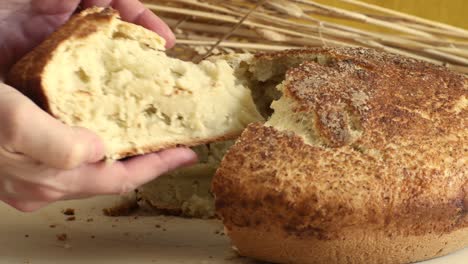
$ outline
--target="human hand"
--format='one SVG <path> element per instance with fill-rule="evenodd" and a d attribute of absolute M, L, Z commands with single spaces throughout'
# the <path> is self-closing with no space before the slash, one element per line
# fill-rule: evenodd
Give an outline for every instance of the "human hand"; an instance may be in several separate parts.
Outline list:
<path fill-rule="evenodd" d="M 128 192 L 170 170 L 196 162 L 196 155 L 192 150 L 183 148 L 172 149 L 112 163 L 103 162 L 104 146 L 99 137 L 87 129 L 67 126 L 40 109 L 35 104 L 12 87 L 0 82 L 0 199 L 21 211 L 34 211 L 58 200 L 83 198 L 103 194 L 118 194 Z M 58 0 L 12 0 L 0 2 L 0 79 L 16 60 L 36 45 L 55 29 L 66 21 L 81 1 L 75 0 L 64 1 Z M 166 25 L 139 2 L 135 0 L 89 0 L 81 2 L 85 8 L 91 5 L 105 6 L 112 2 L 111 6 L 120 11 L 123 19 L 137 23 L 157 32 L 168 40 L 168 48 L 174 44 L 174 37 Z"/>
<path fill-rule="evenodd" d="M 58 27 L 67 21 L 80 4 L 85 8 L 93 6 L 111 6 L 119 11 L 123 20 L 138 24 L 156 32 L 162 37 L 166 39 L 166 47 L 169 48 L 173 46 L 175 42 L 175 38 L 171 30 L 164 22 L 137 0 L 69 0 L 65 1 L 57 0 L 6 0 L 0 2 L 0 68 L 3 72 L 24 54 L 29 51 L 43 40 Z"/>

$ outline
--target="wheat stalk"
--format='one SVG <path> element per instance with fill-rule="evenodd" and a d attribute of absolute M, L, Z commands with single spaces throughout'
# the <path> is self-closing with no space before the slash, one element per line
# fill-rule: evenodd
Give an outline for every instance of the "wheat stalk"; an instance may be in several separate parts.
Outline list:
<path fill-rule="evenodd" d="M 382 7 L 370 4 L 355 0 L 341 0 L 339 1 L 350 3 L 376 11 L 382 12 L 390 15 L 396 17 L 403 18 L 411 22 L 415 23 L 426 24 L 426 25 L 441 29 L 459 34 L 458 36 L 468 37 L 468 31 L 463 29 L 442 23 L 425 19 L 400 12 Z"/>
<path fill-rule="evenodd" d="M 386 21 L 375 19 L 364 14 L 359 13 L 350 11 L 343 9 L 320 4 L 310 0 L 296 0 L 296 1 L 322 9 L 353 19 L 359 21 L 369 24 L 380 26 L 394 30 L 396 30 L 413 35 L 429 38 L 434 38 L 434 36 L 428 33 L 418 30 L 394 24 Z"/>
<path fill-rule="evenodd" d="M 452 26 L 354 0 L 339 0 L 366 9 L 366 12 L 359 12 L 322 4 L 309 0 L 271 0 L 259 1 L 235 0 L 231 1 L 211 0 L 146 0 L 145 5 L 159 15 L 176 33 L 178 46 L 184 49 L 176 49 L 187 56 L 189 48 L 196 54 L 190 58 L 196 61 L 214 52 L 240 52 L 273 51 L 306 47 L 329 46 L 360 46 L 373 48 L 403 55 L 441 65 L 458 72 L 468 73 L 468 31 Z M 372 30 L 367 30 L 347 24 L 348 21 L 363 23 L 380 28 L 391 29 L 390 33 Z M 340 18 L 332 21 L 322 18 Z"/>
<path fill-rule="evenodd" d="M 175 14 L 197 17 L 216 21 L 223 22 L 231 23 L 237 26 L 238 21 L 235 17 L 227 15 L 214 14 L 209 12 L 199 11 L 187 9 L 171 7 L 153 4 L 147 4 L 149 8 L 150 8 L 156 11 L 160 11 L 167 12 Z M 290 29 L 271 26 L 247 20 L 242 24 L 249 26 L 249 27 L 266 29 L 293 36 L 311 39 L 320 40 L 320 37 L 300 32 L 295 31 L 294 29 Z M 354 46 L 350 44 L 345 42 L 331 39 L 327 39 L 327 42 L 334 45 L 339 46 L 347 45 Z"/>
<path fill-rule="evenodd" d="M 219 44 L 220 47 L 236 48 L 247 49 L 249 49 L 267 51 L 279 51 L 287 49 L 293 49 L 298 47 L 292 46 L 282 45 L 260 44 L 250 43 L 246 43 L 229 41 L 225 41 Z M 192 45 L 211 46 L 217 43 L 217 41 L 190 40 L 188 39 L 180 39 L 177 41 L 179 44 Z"/>
<path fill-rule="evenodd" d="M 219 46 L 221 42 L 225 40 L 230 36 L 232 35 L 234 31 L 236 31 L 249 16 L 260 6 L 265 2 L 268 0 L 262 0 L 259 2 L 244 15 L 236 24 L 219 39 L 201 58 L 201 60 L 206 58 L 211 55 L 212 51 L 218 46 Z"/>

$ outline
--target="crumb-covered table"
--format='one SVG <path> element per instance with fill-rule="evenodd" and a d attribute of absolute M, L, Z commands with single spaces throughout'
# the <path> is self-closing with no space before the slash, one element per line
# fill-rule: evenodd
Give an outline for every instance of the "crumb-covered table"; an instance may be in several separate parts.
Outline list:
<path fill-rule="evenodd" d="M 26 214 L 12 209 L 4 204 L 0 204 L 0 213 L 2 217 L 0 224 L 0 264 L 35 264 L 58 263 L 65 264 L 80 263 L 111 263 L 115 264 L 142 263 L 258 263 L 251 260 L 239 257 L 231 250 L 228 239 L 224 234 L 221 223 L 215 220 L 186 219 L 174 217 L 140 214 L 130 216 L 112 217 L 104 216 L 101 210 L 115 204 L 115 197 L 102 197 L 79 201 L 72 201 L 57 203 L 38 212 Z M 425 264 L 465 264 L 468 257 L 468 248 L 445 257 L 425 262 Z"/>

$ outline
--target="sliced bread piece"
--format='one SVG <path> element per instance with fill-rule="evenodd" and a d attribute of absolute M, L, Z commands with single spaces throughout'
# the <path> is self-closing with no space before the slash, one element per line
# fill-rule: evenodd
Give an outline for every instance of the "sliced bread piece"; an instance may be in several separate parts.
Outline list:
<path fill-rule="evenodd" d="M 88 128 L 101 136 L 106 146 L 107 158 L 114 159 L 155 151 L 180 145 L 192 146 L 205 143 L 234 138 L 240 134 L 247 124 L 264 119 L 257 110 L 252 98 L 250 90 L 237 81 L 231 68 L 225 60 L 209 60 L 196 64 L 168 57 L 164 50 L 165 41 L 155 33 L 140 26 L 122 21 L 115 10 L 108 8 L 90 8 L 73 17 L 38 47 L 19 61 L 9 74 L 9 83 L 18 89 L 55 117 L 69 125 Z"/>

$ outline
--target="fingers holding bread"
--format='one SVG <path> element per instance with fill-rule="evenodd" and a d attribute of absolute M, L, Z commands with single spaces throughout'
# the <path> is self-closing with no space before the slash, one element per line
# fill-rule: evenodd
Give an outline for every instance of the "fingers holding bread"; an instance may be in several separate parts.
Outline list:
<path fill-rule="evenodd" d="M 13 88 L 0 83 L 0 117 L 2 121 L 2 130 L 0 130 L 0 144 L 13 153 L 23 154 L 31 158 L 48 166 L 59 169 L 72 169 L 86 162 L 96 162 L 100 160 L 104 157 L 104 147 L 99 137 L 88 129 L 71 127 L 64 124 L 51 116 L 38 107 L 31 101 Z"/>
<path fill-rule="evenodd" d="M 48 204 L 61 200 L 86 197 L 105 194 L 119 194 L 131 191 L 143 184 L 166 172 L 175 168 L 191 164 L 196 161 L 196 156 L 191 150 L 182 148 L 167 150 L 152 154 L 123 161 L 109 163 L 102 161 L 105 154 L 105 148 L 100 138 L 94 133 L 85 128 L 69 126 L 46 113 L 21 93 L 5 84 L 0 84 L 0 118 L 2 125 L 0 132 L 0 199 L 19 210 L 27 212 L 37 210 Z"/>
<path fill-rule="evenodd" d="M 157 15 L 144 6 L 140 1 L 136 0 L 83 0 L 83 8 L 89 8 L 94 6 L 105 7 L 109 6 L 114 8 L 114 9 L 118 10 L 123 20 L 140 25 L 155 32 L 166 40 L 166 48 L 171 48 L 175 43 L 175 37 L 173 33 L 166 23 L 160 19 Z"/>
<path fill-rule="evenodd" d="M 138 187 L 152 180 L 158 176 L 173 169 L 190 165 L 196 162 L 197 158 L 194 152 L 188 149 L 178 148 L 131 158 L 127 160 L 110 163 L 103 162 L 86 166 L 70 173 L 69 177 L 76 179 L 73 183 L 73 187 L 72 193 L 93 195 L 108 194 L 123 194 L 134 190 Z"/>

